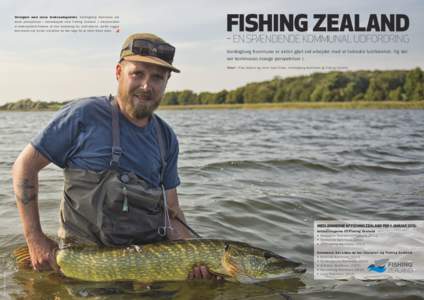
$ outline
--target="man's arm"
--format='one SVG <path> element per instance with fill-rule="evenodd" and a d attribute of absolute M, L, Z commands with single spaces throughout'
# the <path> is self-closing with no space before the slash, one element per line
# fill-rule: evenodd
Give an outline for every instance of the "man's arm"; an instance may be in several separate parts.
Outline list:
<path fill-rule="evenodd" d="M 12 172 L 13 182 L 13 186 L 20 216 L 23 226 L 24 233 L 30 253 L 32 265 L 35 270 L 44 270 L 52 268 L 58 269 L 55 259 L 55 249 L 57 249 L 57 244 L 46 236 L 42 231 L 39 214 L 38 203 L 38 172 L 51 162 L 40 153 L 29 143 L 20 154 L 14 163 Z"/>
<path fill-rule="evenodd" d="M 178 197 L 176 188 L 165 191 L 167 192 L 168 207 L 170 208 L 170 220 L 173 230 L 168 230 L 167 235 L 168 239 L 171 240 L 184 239 L 188 239 L 192 238 L 192 236 L 188 229 L 178 221 L 175 217 L 176 215 L 181 220 L 186 223 L 184 215 L 179 205 Z"/>
<path fill-rule="evenodd" d="M 167 236 L 169 240 L 184 239 L 188 239 L 192 238 L 190 231 L 183 225 L 176 218 L 171 216 L 170 220 L 173 230 L 168 230 Z M 186 221 L 183 213 L 179 205 L 179 203 L 176 188 L 167 190 L 167 195 L 168 205 L 173 215 L 176 216 L 186 224 Z M 208 272 L 207 267 L 202 265 L 200 266 L 195 266 L 188 276 L 189 279 L 210 279 L 215 278 L 212 274 Z M 223 278 L 217 277 L 215 279 L 221 279 Z"/>

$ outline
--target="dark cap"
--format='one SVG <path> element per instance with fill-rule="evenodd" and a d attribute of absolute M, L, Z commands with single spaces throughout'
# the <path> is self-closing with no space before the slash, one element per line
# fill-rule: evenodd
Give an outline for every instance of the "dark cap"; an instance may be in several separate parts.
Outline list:
<path fill-rule="evenodd" d="M 125 60 L 130 61 L 143 62 L 157 65 L 178 73 L 181 71 L 173 66 L 172 63 L 175 52 L 175 47 L 174 47 L 156 35 L 148 33 L 137 33 L 129 36 L 123 44 L 120 56 L 120 61 Z"/>

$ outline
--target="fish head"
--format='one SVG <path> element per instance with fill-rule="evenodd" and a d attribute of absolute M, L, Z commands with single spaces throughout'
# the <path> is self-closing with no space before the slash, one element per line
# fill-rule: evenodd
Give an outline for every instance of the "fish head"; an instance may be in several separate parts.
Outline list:
<path fill-rule="evenodd" d="M 222 261 L 223 266 L 227 270 L 228 274 L 243 283 L 252 283 L 266 280 L 291 277 L 305 272 L 306 268 L 301 264 L 290 260 L 273 252 L 251 246 L 247 244 L 230 242 L 225 245 L 225 252 Z"/>

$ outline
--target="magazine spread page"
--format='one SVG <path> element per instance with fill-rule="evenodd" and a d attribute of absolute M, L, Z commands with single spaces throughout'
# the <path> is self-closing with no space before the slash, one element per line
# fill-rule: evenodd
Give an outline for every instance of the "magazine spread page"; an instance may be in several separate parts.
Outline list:
<path fill-rule="evenodd" d="M 424 299 L 424 2 L 418 0 L 318 1 L 193 1 L 95 0 L 91 1 L 5 0 L 0 5 L 0 189 L 0 299 L 409 299 Z"/>

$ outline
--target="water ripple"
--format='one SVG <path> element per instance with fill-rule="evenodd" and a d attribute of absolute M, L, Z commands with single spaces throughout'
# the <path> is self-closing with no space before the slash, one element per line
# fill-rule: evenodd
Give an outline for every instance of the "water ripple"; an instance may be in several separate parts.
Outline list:
<path fill-rule="evenodd" d="M 181 284 L 176 287 L 183 299 L 201 299 L 280 299 L 269 287 L 292 292 L 295 299 L 422 299 L 424 288 L 423 282 L 399 282 L 323 281 L 313 280 L 313 221 L 318 220 L 408 220 L 421 219 L 424 214 L 424 111 L 416 110 L 232 110 L 184 111 L 159 111 L 160 115 L 171 125 L 179 137 L 180 147 L 179 173 L 182 184 L 178 187 L 179 199 L 188 223 L 203 236 L 244 241 L 306 263 L 309 270 L 302 279 L 295 282 L 272 281 L 267 290 L 256 286 L 227 284 L 217 287 Z M 9 275 L 5 286 L 24 300 L 24 290 L 29 285 L 36 298 L 42 298 L 46 290 L 60 298 L 70 298 L 68 292 L 69 286 L 60 282 L 52 283 L 41 275 L 36 277 L 15 270 L 8 254 L 19 243 L 24 243 L 18 212 L 15 205 L 10 170 L 14 160 L 29 140 L 46 124 L 53 112 L 6 113 L 1 111 L 2 119 L 0 126 L 0 216 L 2 220 L 0 230 L 0 257 L 4 259 L 2 267 Z M 58 227 L 58 207 L 63 186 L 63 175 L 59 168 L 50 165 L 40 173 L 40 205 L 43 230 L 50 235 L 55 235 Z"/>

